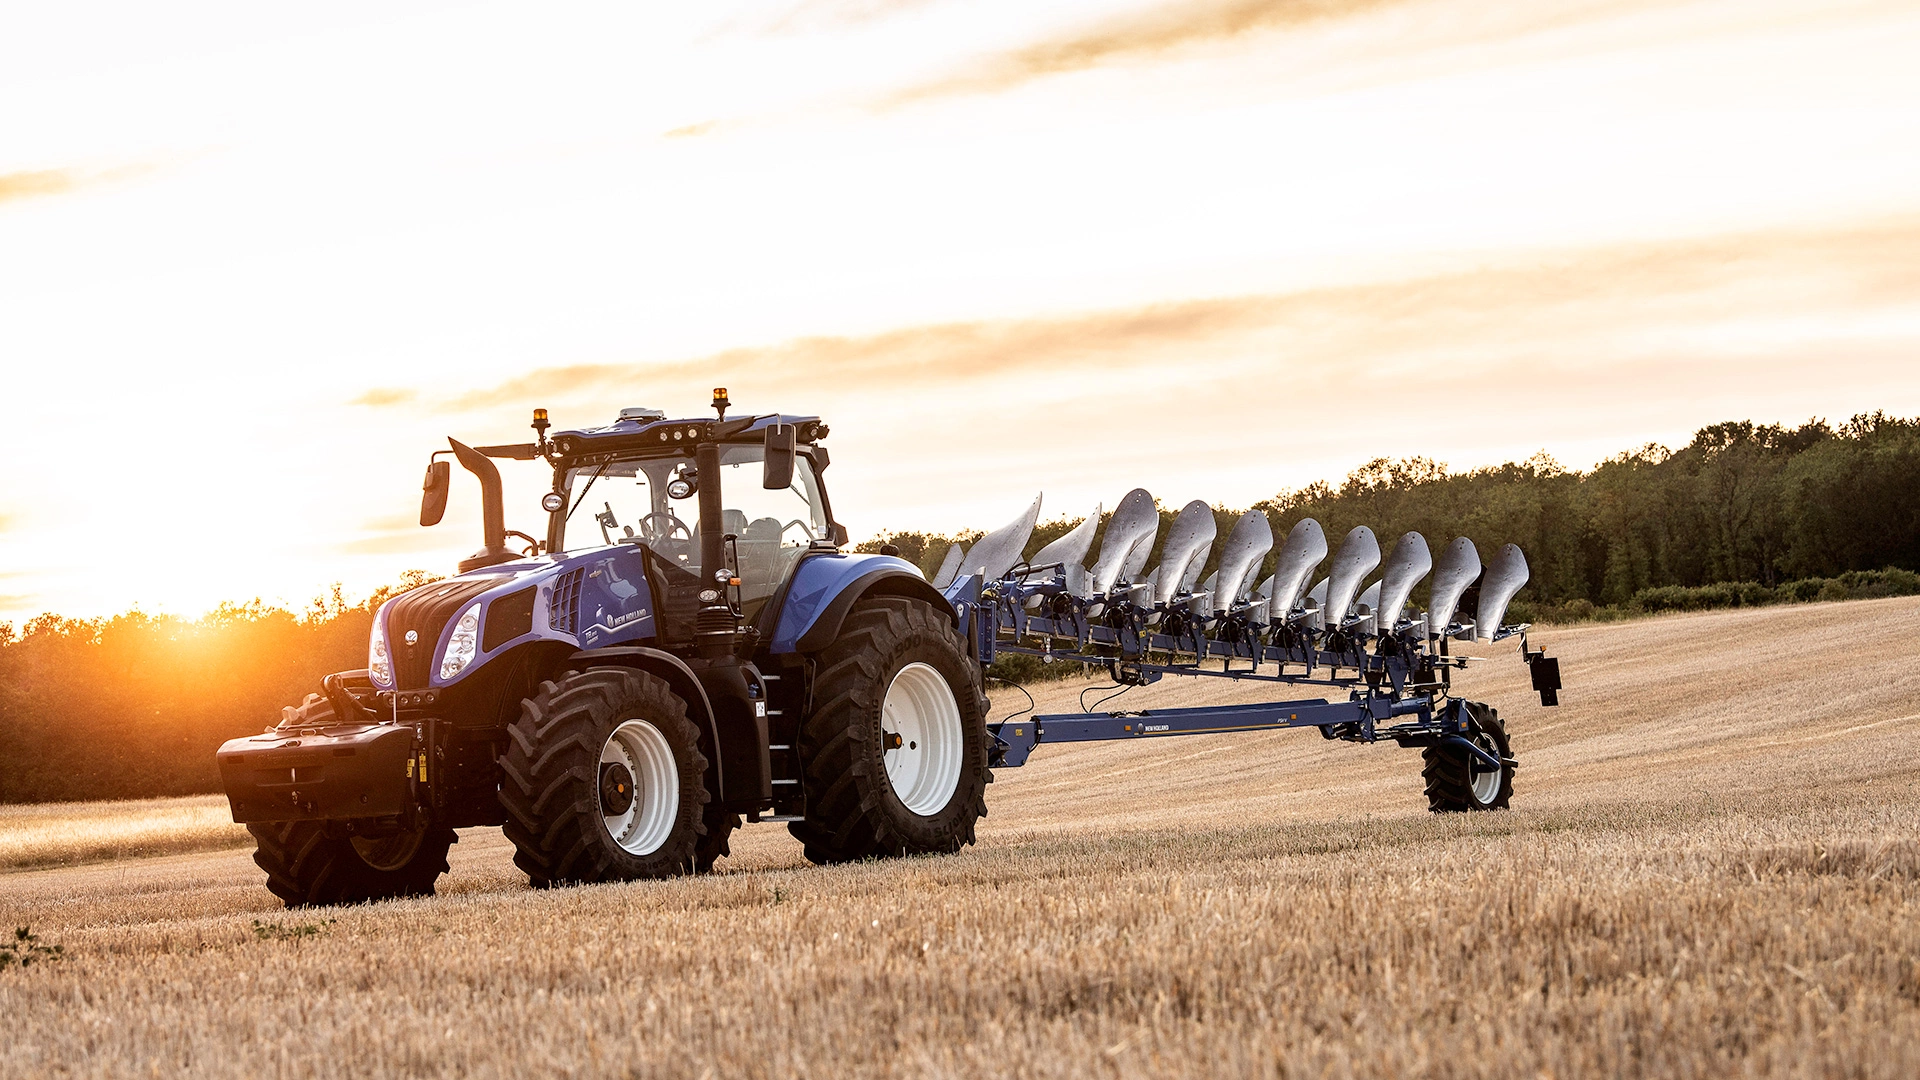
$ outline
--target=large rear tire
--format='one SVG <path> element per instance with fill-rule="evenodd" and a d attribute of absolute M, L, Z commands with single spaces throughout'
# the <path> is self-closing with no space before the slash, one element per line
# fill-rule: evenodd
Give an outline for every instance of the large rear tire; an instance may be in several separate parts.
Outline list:
<path fill-rule="evenodd" d="M 684 701 L 659 677 L 633 669 L 599 668 L 542 683 L 534 695 L 523 702 L 521 718 L 509 729 L 509 747 L 502 760 L 500 799 L 508 818 L 503 830 L 516 848 L 515 861 L 535 886 L 661 878 L 692 871 L 709 801 L 704 778 L 707 765 Z"/>
<path fill-rule="evenodd" d="M 1487 769 L 1474 756 L 1455 746 L 1433 746 L 1423 750 L 1425 790 L 1431 812 L 1470 812 L 1508 808 L 1512 794 L 1515 765 L 1505 764 L 1497 771 Z M 1470 717 L 1472 730 L 1463 734 L 1504 763 L 1513 761 L 1508 734 L 1494 707 L 1472 702 L 1461 702 Z"/>
<path fill-rule="evenodd" d="M 811 862 L 829 864 L 877 856 L 954 852 L 974 841 L 976 820 L 985 814 L 984 787 L 992 780 L 987 764 L 986 701 L 952 620 L 923 600 L 885 596 L 863 599 L 849 613 L 839 638 L 821 654 L 812 711 L 802 724 L 799 739 L 807 804 L 805 819 L 788 824 Z"/>

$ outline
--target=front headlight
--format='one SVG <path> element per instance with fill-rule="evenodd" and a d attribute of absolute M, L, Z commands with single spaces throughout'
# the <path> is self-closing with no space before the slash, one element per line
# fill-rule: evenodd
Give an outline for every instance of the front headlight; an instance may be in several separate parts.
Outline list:
<path fill-rule="evenodd" d="M 456 623 L 442 660 L 439 673 L 442 681 L 454 679 L 473 659 L 478 649 L 478 629 L 481 606 L 477 601 L 462 613 Z"/>
<path fill-rule="evenodd" d="M 371 679 L 375 684 L 383 688 L 391 687 L 393 680 L 392 668 L 384 628 L 384 623 L 380 613 L 376 613 L 370 636 L 368 660 L 368 668 Z"/>

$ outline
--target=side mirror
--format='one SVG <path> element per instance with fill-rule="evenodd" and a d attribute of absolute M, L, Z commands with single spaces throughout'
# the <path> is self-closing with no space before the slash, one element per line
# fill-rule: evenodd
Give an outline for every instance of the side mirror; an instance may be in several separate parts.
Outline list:
<path fill-rule="evenodd" d="M 442 520 L 447 504 L 450 486 L 450 463 L 442 460 L 430 460 L 423 483 L 423 491 L 419 521 L 422 526 L 434 526 Z"/>
<path fill-rule="evenodd" d="M 763 488 L 770 490 L 782 490 L 792 487 L 796 453 L 796 430 L 793 425 L 775 424 L 765 429 L 763 445 Z"/>

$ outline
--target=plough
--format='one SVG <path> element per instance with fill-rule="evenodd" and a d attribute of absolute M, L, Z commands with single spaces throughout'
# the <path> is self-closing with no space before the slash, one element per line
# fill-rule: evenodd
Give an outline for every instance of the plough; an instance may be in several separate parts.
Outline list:
<path fill-rule="evenodd" d="M 1039 499 L 1018 519 L 966 549 L 954 544 L 933 580 L 961 615 L 983 666 L 1005 653 L 1103 667 L 1121 692 L 1175 675 L 1323 686 L 1347 691 L 1346 700 L 1307 699 L 1224 706 L 1102 711 L 1028 716 L 990 723 L 994 767 L 1020 767 L 1041 742 L 1099 741 L 1312 726 L 1328 739 L 1427 748 L 1427 795 L 1436 811 L 1490 809 L 1508 805 L 1516 762 L 1496 709 L 1450 696 L 1452 673 L 1476 658 L 1452 653 L 1451 643 L 1517 639 L 1543 705 L 1558 705 L 1558 661 L 1526 646 L 1528 624 L 1505 624 L 1506 608 L 1530 575 L 1523 551 L 1507 543 L 1485 568 L 1471 539 L 1459 537 L 1446 546 L 1437 567 L 1424 536 L 1408 531 L 1384 560 L 1376 534 L 1363 525 L 1350 531 L 1334 552 L 1325 577 L 1307 586 L 1330 552 L 1324 529 L 1310 517 L 1291 528 L 1272 574 L 1256 583 L 1253 576 L 1275 547 L 1266 514 L 1248 510 L 1227 533 L 1214 574 L 1199 580 L 1217 536 L 1213 512 L 1204 502 L 1189 502 L 1172 520 L 1158 567 L 1142 575 L 1158 534 L 1159 514 L 1151 494 L 1135 488 L 1112 515 L 1093 566 L 1086 566 L 1101 516 L 1100 508 L 1028 561 L 1020 558 L 1038 518 Z M 1425 611 L 1410 608 L 1413 591 L 1431 572 L 1434 582 Z"/>

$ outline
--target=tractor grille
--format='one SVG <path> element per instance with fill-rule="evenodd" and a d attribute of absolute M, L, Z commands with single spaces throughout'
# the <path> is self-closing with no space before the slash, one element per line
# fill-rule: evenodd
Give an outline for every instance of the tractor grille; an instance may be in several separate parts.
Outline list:
<path fill-rule="evenodd" d="M 571 634 L 576 632 L 575 623 L 582 583 L 585 572 L 584 568 L 577 568 L 564 574 L 557 580 L 550 598 L 550 629 Z"/>
<path fill-rule="evenodd" d="M 412 590 L 393 601 L 387 612 L 388 643 L 393 657 L 397 689 L 421 689 L 428 686 L 432 662 L 443 629 L 473 597 L 505 580 L 500 574 L 476 577 L 464 577 L 431 584 Z M 417 642 L 409 646 L 405 637 L 410 629 L 417 634 Z"/>

